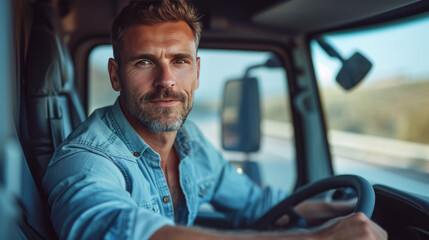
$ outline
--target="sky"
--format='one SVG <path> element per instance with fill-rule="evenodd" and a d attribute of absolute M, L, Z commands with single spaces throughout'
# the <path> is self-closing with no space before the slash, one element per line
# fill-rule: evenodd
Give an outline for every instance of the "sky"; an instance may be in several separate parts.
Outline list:
<path fill-rule="evenodd" d="M 367 77 L 377 81 L 394 77 L 401 76 L 411 78 L 429 77 L 429 16 L 410 23 L 405 23 L 381 29 L 374 29 L 356 33 L 340 34 L 327 36 L 326 40 L 336 46 L 337 50 L 346 58 L 350 57 L 355 51 L 359 51 L 365 55 L 373 64 L 373 68 Z M 316 70 L 321 81 L 327 85 L 333 84 L 332 79 L 335 79 L 337 69 L 339 68 L 339 60 L 329 58 L 317 44 L 313 42 L 312 47 L 316 65 Z"/>

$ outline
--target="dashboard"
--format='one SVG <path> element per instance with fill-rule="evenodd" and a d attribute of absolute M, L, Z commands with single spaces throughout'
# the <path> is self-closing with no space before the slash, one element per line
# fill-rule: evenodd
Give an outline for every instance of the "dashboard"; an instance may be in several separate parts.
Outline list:
<path fill-rule="evenodd" d="M 404 240 L 402 239 L 412 240 L 429 239 L 429 198 L 421 195 L 408 193 L 382 185 L 374 185 L 374 188 L 376 196 L 376 203 L 372 218 L 376 222 L 385 229 L 389 235 L 389 239 L 396 240 Z"/>

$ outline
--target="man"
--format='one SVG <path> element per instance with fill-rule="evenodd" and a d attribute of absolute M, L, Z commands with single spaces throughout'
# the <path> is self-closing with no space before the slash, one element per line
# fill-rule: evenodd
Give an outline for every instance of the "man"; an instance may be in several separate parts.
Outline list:
<path fill-rule="evenodd" d="M 192 226 L 200 205 L 209 202 L 218 210 L 224 213 L 234 226 L 248 226 L 269 209 L 285 197 L 285 193 L 268 188 L 260 188 L 245 176 L 237 174 L 234 168 L 226 162 L 193 124 L 185 120 L 192 107 L 194 90 L 198 89 L 200 61 L 196 53 L 202 27 L 194 9 L 183 0 L 164 0 L 160 1 L 134 1 L 124 8 L 113 24 L 112 33 L 114 59 L 109 59 L 108 68 L 113 89 L 120 92 L 120 96 L 113 106 L 97 110 L 91 117 L 69 136 L 56 152 L 50 163 L 43 183 L 51 210 L 51 219 L 59 238 L 76 239 L 106 238 L 111 239 L 266 239 L 386 239 L 386 233 L 362 214 L 351 215 L 318 230 L 301 233 L 229 234 L 186 227 L 180 225 Z"/>

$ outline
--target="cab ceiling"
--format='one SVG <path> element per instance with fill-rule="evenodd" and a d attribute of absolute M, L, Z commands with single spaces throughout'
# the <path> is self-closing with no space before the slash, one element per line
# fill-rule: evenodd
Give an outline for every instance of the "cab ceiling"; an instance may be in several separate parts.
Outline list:
<path fill-rule="evenodd" d="M 407 6 L 412 5 L 419 9 L 429 10 L 429 1 L 425 0 L 337 0 L 190 0 L 199 10 L 203 17 L 204 31 L 205 35 L 211 32 L 218 34 L 223 34 L 228 31 L 237 32 L 238 27 L 242 33 L 251 32 L 252 29 L 273 30 L 284 35 L 297 34 L 305 34 L 324 31 L 363 21 L 372 21 L 372 17 L 378 17 L 383 16 L 383 21 L 387 12 L 392 13 L 390 18 L 396 18 L 399 10 L 408 14 Z M 73 18 L 74 26 L 70 31 L 71 38 L 70 47 L 88 38 L 101 37 L 109 42 L 110 30 L 113 20 L 127 0 L 72 0 L 74 4 Z"/>
<path fill-rule="evenodd" d="M 360 21 L 384 14 L 412 4 L 420 1 L 417 0 L 329 0 L 291 0 L 285 1 L 260 12 L 254 15 L 252 19 L 254 23 L 277 28 L 285 30 L 291 33 L 304 33 L 320 31 L 326 29 L 330 29 Z"/>

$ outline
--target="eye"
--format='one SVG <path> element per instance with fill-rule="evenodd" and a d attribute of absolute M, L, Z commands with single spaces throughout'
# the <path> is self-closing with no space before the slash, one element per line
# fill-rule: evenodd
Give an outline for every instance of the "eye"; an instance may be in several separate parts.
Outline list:
<path fill-rule="evenodd" d="M 183 59 L 179 59 L 174 62 L 177 64 L 185 64 L 189 62 Z"/>
<path fill-rule="evenodd" d="M 152 63 L 150 61 L 146 60 L 142 60 L 138 62 L 137 61 L 137 65 L 144 66 L 150 65 Z"/>

